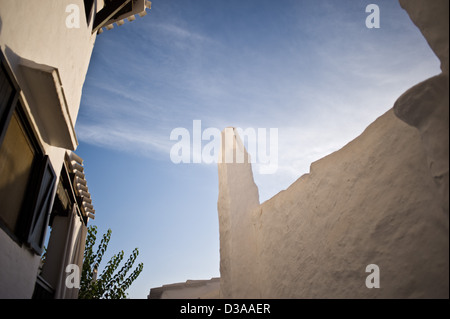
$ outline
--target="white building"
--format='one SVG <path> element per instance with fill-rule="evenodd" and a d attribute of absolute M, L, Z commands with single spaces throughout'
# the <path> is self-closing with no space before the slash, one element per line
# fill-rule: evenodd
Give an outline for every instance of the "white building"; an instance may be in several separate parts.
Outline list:
<path fill-rule="evenodd" d="M 83 173 L 82 159 L 72 152 L 77 148 L 78 142 L 74 128 L 80 105 L 82 89 L 97 34 L 115 22 L 122 24 L 124 18 L 134 19 L 134 14 L 144 15 L 145 8 L 151 5 L 145 0 L 0 0 L 0 45 L 1 49 L 0 90 L 0 298 L 44 298 L 72 298 L 77 296 L 77 291 L 69 291 L 64 285 L 65 268 L 70 262 L 81 266 L 88 220 L 93 217 L 94 211 Z M 53 227 L 42 272 L 38 275 L 45 237 L 49 222 Z"/>

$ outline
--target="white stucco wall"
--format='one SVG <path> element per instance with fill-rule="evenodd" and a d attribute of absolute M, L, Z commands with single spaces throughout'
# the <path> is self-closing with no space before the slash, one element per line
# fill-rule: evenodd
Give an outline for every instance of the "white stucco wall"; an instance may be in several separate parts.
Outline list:
<path fill-rule="evenodd" d="M 32 295 L 37 274 L 40 258 L 29 251 L 21 248 L 15 243 L 11 241 L 11 238 L 0 228 L 0 299 L 9 298 L 30 298 Z"/>
<path fill-rule="evenodd" d="M 92 34 L 86 23 L 83 0 L 44 0 L 40 1 L 28 0 L 0 0 L 0 47 L 10 66 L 21 88 L 27 85 L 19 66 L 19 61 L 23 59 L 57 68 L 61 79 L 70 116 L 74 126 L 76 120 L 80 104 L 82 88 L 88 68 L 96 34 Z M 26 249 L 21 247 L 0 229 L 0 298 L 12 297 L 17 298 L 30 298 L 34 287 L 40 257 L 32 254 Z M 49 145 L 42 139 L 35 119 L 30 111 L 31 102 L 27 100 L 27 96 L 22 93 L 23 103 L 38 138 L 45 152 L 49 156 L 56 174 L 59 176 L 63 161 L 65 149 Z M 80 9 L 80 28 L 66 28 L 66 17 L 71 13 L 65 12 L 68 4 L 77 4 Z M 99 1 L 97 10 L 101 9 L 104 1 Z"/>
<path fill-rule="evenodd" d="M 219 198 L 218 202 L 221 260 L 221 290 L 223 298 L 448 298 L 449 292 L 448 125 L 448 1 L 437 1 L 430 7 L 428 1 L 413 0 L 400 2 L 421 30 L 432 48 L 438 48 L 437 56 L 442 60 L 443 73 L 412 88 L 400 97 L 394 108 L 382 115 L 358 137 L 339 150 L 312 164 L 309 173 L 302 176 L 288 188 L 260 205 L 246 210 L 248 198 L 253 198 L 254 189 L 251 171 L 247 164 L 219 164 Z M 366 266 L 370 264 L 377 264 L 380 270 L 380 288 L 366 288 Z M 447 32 L 447 37 L 442 37 L 439 32 Z M 232 220 L 243 221 L 235 223 L 230 226 Z M 447 41 L 446 45 L 434 41 Z M 250 190 L 247 197 L 247 185 Z"/>
<path fill-rule="evenodd" d="M 80 102 L 82 89 L 96 36 L 96 34 L 92 34 L 86 23 L 83 0 L 54 0 L 32 1 L 0 0 L 1 9 L 0 14 L 1 23 L 0 36 L 0 46 L 18 77 L 19 82 L 22 80 L 18 68 L 18 59 L 22 58 L 58 68 L 63 85 L 72 120 L 76 121 Z M 66 18 L 71 14 L 66 12 L 66 7 L 70 4 L 77 4 L 80 9 L 80 28 L 66 28 Z"/>
<path fill-rule="evenodd" d="M 237 154 L 244 154 L 244 163 L 227 163 L 226 152 L 221 151 L 221 159 L 218 165 L 219 175 L 219 197 L 218 201 L 220 232 L 220 252 L 221 258 L 220 262 L 221 276 L 221 296 L 236 295 L 235 286 L 231 283 L 245 276 L 247 285 L 239 285 L 240 294 L 246 295 L 255 290 L 254 286 L 257 280 L 254 276 L 254 271 L 253 262 L 256 256 L 255 235 L 252 225 L 252 217 L 247 213 L 259 206 L 259 194 L 258 189 L 253 179 L 252 169 L 248 159 L 248 154 L 235 128 L 226 128 L 222 133 L 222 140 L 228 139 L 230 147 L 231 155 L 230 159 Z M 235 267 L 234 260 L 239 260 L 239 266 Z M 225 149 L 224 144 L 221 148 Z"/>

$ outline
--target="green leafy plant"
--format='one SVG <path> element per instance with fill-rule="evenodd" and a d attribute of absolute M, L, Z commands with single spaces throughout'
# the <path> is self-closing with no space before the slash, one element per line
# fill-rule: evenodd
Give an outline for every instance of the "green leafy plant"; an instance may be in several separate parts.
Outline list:
<path fill-rule="evenodd" d="M 125 292 L 137 278 L 143 269 L 143 263 L 140 263 L 127 278 L 126 275 L 132 267 L 139 253 L 138 248 L 135 248 L 128 259 L 119 271 L 115 273 L 124 257 L 124 252 L 122 251 L 112 257 L 107 264 L 102 273 L 98 275 L 99 266 L 105 253 L 110 240 L 112 231 L 110 229 L 104 234 L 95 254 L 94 247 L 96 241 L 97 231 L 97 226 L 89 226 L 86 241 L 82 272 L 80 282 L 79 299 L 119 299 L 126 298 L 127 294 Z"/>

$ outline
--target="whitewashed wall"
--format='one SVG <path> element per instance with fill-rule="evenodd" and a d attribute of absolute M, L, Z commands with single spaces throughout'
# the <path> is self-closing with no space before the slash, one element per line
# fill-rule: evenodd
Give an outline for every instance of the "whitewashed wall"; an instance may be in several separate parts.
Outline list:
<path fill-rule="evenodd" d="M 403 94 L 392 109 L 372 123 L 361 135 L 338 151 L 312 164 L 309 174 L 303 175 L 287 189 L 260 205 L 249 205 L 256 194 L 249 164 L 219 164 L 219 199 L 218 203 L 221 259 L 221 296 L 225 298 L 448 298 L 449 292 L 448 132 L 448 1 L 432 1 L 400 1 L 442 62 L 443 74 L 421 83 Z M 366 273 L 366 266 L 376 264 L 380 271 L 380 288 L 367 288 L 366 279 L 371 273 Z"/>
<path fill-rule="evenodd" d="M 82 0 L 44 0 L 40 1 L 30 0 L 0 0 L 0 47 L 18 81 L 20 87 L 26 86 L 26 82 L 20 70 L 19 63 L 22 58 L 27 60 L 57 68 L 59 72 L 67 103 L 70 116 L 74 125 L 79 111 L 82 88 L 88 68 L 96 34 L 92 35 L 85 18 L 84 5 Z M 0 230 L 0 298 L 30 298 L 34 288 L 40 257 L 33 254 L 13 241 L 7 234 Z M 27 97 L 22 94 L 24 105 L 45 152 L 50 158 L 57 176 L 59 176 L 63 161 L 65 149 L 48 145 L 41 137 L 35 120 L 31 114 Z M 70 4 L 76 4 L 80 9 L 80 28 L 66 28 L 66 19 L 70 12 L 66 12 L 66 7 Z M 97 12 L 103 5 L 103 1 L 98 1 Z"/>

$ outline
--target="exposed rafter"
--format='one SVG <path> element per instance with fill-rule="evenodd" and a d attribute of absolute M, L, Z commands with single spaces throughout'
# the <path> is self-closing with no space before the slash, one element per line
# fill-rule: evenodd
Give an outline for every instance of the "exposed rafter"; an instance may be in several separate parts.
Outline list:
<path fill-rule="evenodd" d="M 111 0 L 109 1 L 105 1 L 105 7 L 96 14 L 93 27 L 92 33 L 97 32 L 101 27 L 105 26 L 111 18 L 112 18 L 122 9 L 129 3 L 132 1 L 130 0 Z"/>

